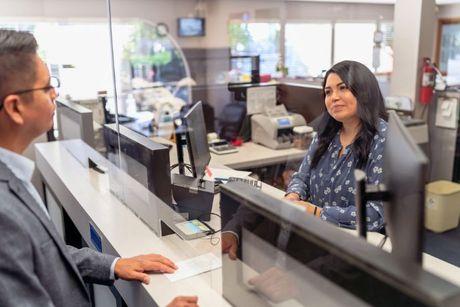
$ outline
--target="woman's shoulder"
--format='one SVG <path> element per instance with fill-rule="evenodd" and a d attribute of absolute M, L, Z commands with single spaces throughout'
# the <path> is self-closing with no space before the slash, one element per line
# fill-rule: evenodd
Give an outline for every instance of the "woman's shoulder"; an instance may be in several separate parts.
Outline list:
<path fill-rule="evenodd" d="M 388 124 L 384 119 L 380 118 L 379 117 L 379 121 L 377 125 L 377 130 L 374 136 L 371 147 L 374 150 L 376 150 L 384 147 L 381 145 L 384 145 L 386 140 L 387 132 L 388 128 Z"/>
<path fill-rule="evenodd" d="M 378 122 L 377 129 L 377 133 L 379 136 L 380 137 L 386 137 L 388 128 L 388 122 L 381 118 L 380 117 Z"/>

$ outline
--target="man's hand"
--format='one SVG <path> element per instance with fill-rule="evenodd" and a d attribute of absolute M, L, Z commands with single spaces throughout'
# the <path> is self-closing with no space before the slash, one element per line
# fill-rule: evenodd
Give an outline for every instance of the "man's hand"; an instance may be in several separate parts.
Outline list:
<path fill-rule="evenodd" d="M 150 276 L 144 272 L 172 273 L 177 269 L 177 266 L 170 260 L 160 255 L 154 254 L 147 255 L 142 255 L 130 258 L 122 258 L 117 261 L 115 265 L 115 275 L 119 278 L 125 280 L 136 280 L 148 284 L 150 281 Z"/>
<path fill-rule="evenodd" d="M 260 293 L 264 295 L 270 300 L 275 303 L 280 303 L 287 300 L 297 298 L 299 291 L 292 277 L 289 273 L 285 272 L 279 268 L 275 267 L 272 267 L 258 276 L 253 278 L 248 281 L 250 285 L 254 286 L 256 290 Z"/>
<path fill-rule="evenodd" d="M 221 236 L 222 245 L 222 253 L 224 254 L 228 253 L 230 259 L 232 260 L 236 260 L 237 258 L 238 241 L 236 236 L 232 233 L 228 232 L 223 232 Z"/>
<path fill-rule="evenodd" d="M 167 307 L 196 307 L 198 306 L 197 302 L 198 300 L 197 296 L 181 296 L 174 298 L 174 300 L 172 302 L 167 305 Z"/>

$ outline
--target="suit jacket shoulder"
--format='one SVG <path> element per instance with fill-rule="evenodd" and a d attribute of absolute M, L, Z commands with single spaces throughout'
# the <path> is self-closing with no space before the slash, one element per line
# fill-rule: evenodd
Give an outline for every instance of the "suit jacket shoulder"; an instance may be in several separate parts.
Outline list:
<path fill-rule="evenodd" d="M 89 249 L 81 250 L 67 247 L 64 242 L 59 236 L 52 223 L 29 193 L 22 182 L 16 178 L 6 165 L 0 162 L 0 247 L 0 260 L 0 306 L 89 306 L 90 299 L 82 277 L 88 280 L 107 284 L 111 282 L 109 276 L 111 261 L 114 257 L 98 253 Z M 20 296 L 16 293 L 25 293 Z"/>

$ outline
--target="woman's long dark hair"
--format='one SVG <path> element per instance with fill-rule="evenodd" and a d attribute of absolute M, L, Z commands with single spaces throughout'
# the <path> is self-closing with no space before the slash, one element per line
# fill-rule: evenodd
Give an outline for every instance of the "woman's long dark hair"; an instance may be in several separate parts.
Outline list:
<path fill-rule="evenodd" d="M 387 120 L 388 116 L 385 107 L 383 98 L 377 80 L 371 71 L 364 65 L 355 61 L 343 61 L 336 64 L 327 71 L 322 85 L 324 94 L 324 90 L 328 76 L 332 73 L 337 74 L 356 98 L 357 100 L 357 114 L 361 121 L 361 128 L 352 145 L 352 152 L 357 162 L 356 167 L 360 169 L 365 167 L 371 147 L 374 136 L 377 131 L 380 118 Z M 312 163 L 312 169 L 317 166 L 322 156 L 337 133 L 342 128 L 342 123 L 337 121 L 326 111 L 323 115 L 320 125 L 318 137 L 318 146 L 313 156 Z"/>

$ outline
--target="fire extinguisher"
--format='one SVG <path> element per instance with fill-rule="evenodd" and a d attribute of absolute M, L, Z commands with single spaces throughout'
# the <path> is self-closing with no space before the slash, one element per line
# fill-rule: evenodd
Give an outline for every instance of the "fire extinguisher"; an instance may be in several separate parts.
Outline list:
<path fill-rule="evenodd" d="M 431 102 L 433 96 L 433 92 L 434 90 L 436 73 L 434 68 L 429 58 L 424 58 L 423 60 L 422 75 L 422 81 L 421 83 L 419 99 L 421 104 L 425 104 L 425 105 Z"/>

